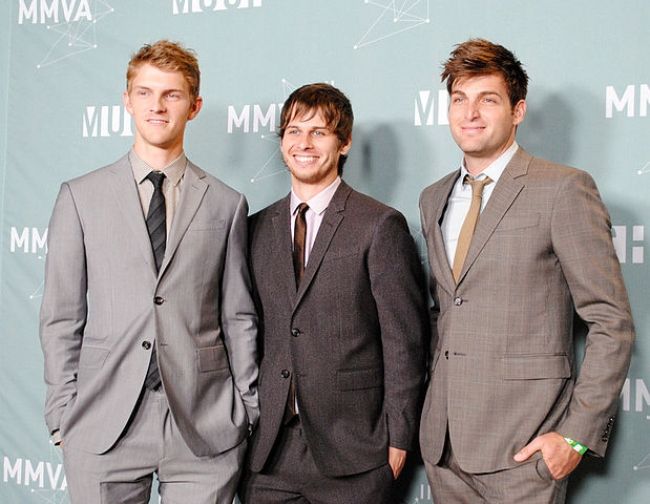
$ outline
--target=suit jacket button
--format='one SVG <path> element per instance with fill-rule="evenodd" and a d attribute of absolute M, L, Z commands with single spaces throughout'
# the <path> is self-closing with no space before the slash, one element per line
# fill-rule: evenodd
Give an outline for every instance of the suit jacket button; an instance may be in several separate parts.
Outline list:
<path fill-rule="evenodd" d="M 286 378 L 285 379 L 289 378 L 290 374 L 290 373 L 287 369 L 283 369 L 280 374 L 281 374 L 282 378 Z"/>
<path fill-rule="evenodd" d="M 449 352 L 447 351 L 444 352 L 445 359 L 447 359 L 448 361 Z"/>
<path fill-rule="evenodd" d="M 461 306 L 463 302 L 463 299 L 461 297 L 458 297 L 454 298 L 454 304 L 457 306 Z"/>
<path fill-rule="evenodd" d="M 295 328 L 291 330 L 291 333 L 293 337 L 297 337 L 301 335 L 301 331 L 299 329 Z"/>
<path fill-rule="evenodd" d="M 145 340 L 145 341 L 142 342 L 142 346 L 145 350 L 149 350 L 151 347 L 152 346 L 150 342 Z"/>
<path fill-rule="evenodd" d="M 154 299 L 154 303 L 157 305 L 161 305 L 165 302 L 164 298 L 160 296 L 156 296 Z"/>

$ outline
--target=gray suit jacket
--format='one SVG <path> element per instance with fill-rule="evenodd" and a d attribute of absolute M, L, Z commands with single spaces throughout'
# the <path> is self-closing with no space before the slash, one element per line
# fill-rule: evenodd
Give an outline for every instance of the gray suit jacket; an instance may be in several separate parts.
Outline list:
<path fill-rule="evenodd" d="M 478 223 L 459 282 L 456 286 L 446 256 L 440 225 L 451 189 L 460 172 L 453 172 L 423 191 L 420 201 L 422 225 L 427 242 L 431 273 L 431 292 L 434 299 L 432 377 L 427 393 L 421 425 L 421 448 L 424 459 L 435 465 L 440 459 L 448 426 L 453 449 L 461 467 L 467 472 L 488 472 L 514 466 L 513 455 L 536 436 L 553 430 L 579 441 L 600 456 L 604 454 L 614 419 L 618 397 L 628 369 L 634 333 L 629 304 L 618 261 L 612 244 L 609 215 L 589 174 L 533 157 L 520 148 L 502 174 Z M 587 326 L 585 358 L 577 375 L 574 351 L 575 320 L 579 320 Z"/>
<path fill-rule="evenodd" d="M 115 443 L 125 426 L 141 392 L 152 349 L 146 342 L 156 341 L 159 371 L 172 414 L 186 443 L 197 456 L 211 456 L 229 449 L 246 437 L 249 423 L 254 423 L 258 416 L 256 348 L 256 319 L 247 267 L 247 204 L 244 197 L 190 163 L 185 173 L 182 191 L 171 228 L 163 264 L 157 274 L 138 192 L 127 156 L 120 161 L 63 184 L 50 222 L 43 301 L 41 311 L 41 340 L 44 353 L 47 390 L 45 416 L 50 432 L 59 429 L 66 443 L 73 443 L 93 453 L 103 453 Z"/>
<path fill-rule="evenodd" d="M 425 292 L 420 262 L 405 220 L 399 212 L 353 190 L 343 182 L 334 194 L 320 227 L 299 290 L 295 286 L 288 196 L 253 216 L 250 225 L 252 274 L 256 288 L 261 325 L 262 354 L 259 390 L 262 409 L 258 428 L 253 437 L 249 454 L 252 471 L 263 470 L 281 426 L 291 377 L 295 380 L 301 420 L 306 438 L 319 471 L 330 476 L 357 474 L 387 463 L 387 445 L 405 449 L 411 448 L 416 440 L 420 398 L 424 372 L 423 343 L 426 330 Z"/>

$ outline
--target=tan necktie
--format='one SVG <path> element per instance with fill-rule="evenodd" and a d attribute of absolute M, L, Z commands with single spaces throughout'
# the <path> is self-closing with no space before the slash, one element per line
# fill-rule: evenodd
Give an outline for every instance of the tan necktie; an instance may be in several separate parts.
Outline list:
<path fill-rule="evenodd" d="M 479 218 L 481 207 L 483 191 L 485 186 L 492 182 L 490 178 L 486 177 L 480 180 L 474 179 L 466 175 L 463 182 L 470 184 L 472 191 L 472 198 L 469 210 L 462 225 L 454 258 L 452 273 L 455 281 L 458 282 L 472 239 Z"/>

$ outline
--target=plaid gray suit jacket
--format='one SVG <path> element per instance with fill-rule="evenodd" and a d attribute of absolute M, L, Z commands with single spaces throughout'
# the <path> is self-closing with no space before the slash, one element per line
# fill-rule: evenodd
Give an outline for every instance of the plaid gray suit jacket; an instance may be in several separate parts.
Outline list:
<path fill-rule="evenodd" d="M 629 304 L 618 261 L 612 244 L 609 215 L 589 174 L 533 157 L 520 148 L 504 171 L 482 213 L 458 285 L 454 281 L 446 256 L 440 225 L 451 189 L 460 172 L 453 172 L 424 190 L 420 199 L 422 226 L 427 243 L 431 273 L 430 288 L 435 305 L 432 311 L 433 354 L 430 366 L 431 378 L 424 406 L 420 432 L 421 449 L 424 459 L 435 465 L 440 459 L 448 427 L 452 447 L 461 467 L 468 472 L 489 472 L 515 466 L 513 455 L 536 436 L 553 430 L 579 441 L 600 456 L 604 455 L 617 406 L 617 400 L 628 370 L 634 333 Z M 581 324 L 586 325 L 586 352 L 578 375 L 574 351 L 574 335 Z"/>

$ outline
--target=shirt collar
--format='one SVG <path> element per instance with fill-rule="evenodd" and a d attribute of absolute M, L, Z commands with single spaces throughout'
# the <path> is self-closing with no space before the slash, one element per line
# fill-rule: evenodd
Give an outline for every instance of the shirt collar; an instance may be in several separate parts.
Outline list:
<path fill-rule="evenodd" d="M 490 177 L 495 184 L 498 180 L 508 164 L 514 156 L 519 147 L 516 141 L 507 149 L 485 169 L 474 178 L 480 179 L 484 176 Z M 465 166 L 464 159 L 461 163 L 461 171 L 460 180 L 464 180 L 465 175 L 469 174 Z"/>
<path fill-rule="evenodd" d="M 173 187 L 176 186 L 182 178 L 188 162 L 187 157 L 183 151 L 178 158 L 177 158 L 161 170 L 165 175 Z M 150 172 L 155 170 L 137 155 L 132 148 L 129 153 L 129 159 L 135 180 L 138 184 L 142 183 Z"/>
<path fill-rule="evenodd" d="M 311 210 L 320 215 L 326 210 L 333 196 L 341 182 L 341 179 L 338 175 L 335 180 L 327 187 L 314 196 L 306 202 Z M 301 201 L 292 189 L 291 192 L 290 205 L 291 215 L 295 214 L 297 208 Z"/>

